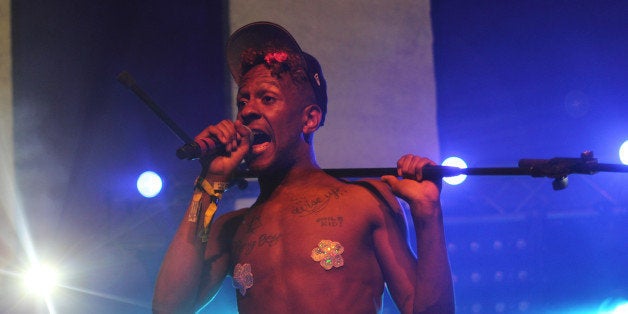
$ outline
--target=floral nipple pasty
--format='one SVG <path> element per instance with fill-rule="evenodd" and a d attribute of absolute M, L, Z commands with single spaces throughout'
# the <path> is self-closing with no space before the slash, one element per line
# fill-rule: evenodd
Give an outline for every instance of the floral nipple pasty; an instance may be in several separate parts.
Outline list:
<path fill-rule="evenodd" d="M 316 247 L 312 250 L 311 255 L 312 259 L 317 262 L 320 262 L 320 264 L 325 270 L 329 270 L 335 267 L 337 268 L 344 265 L 344 260 L 341 254 L 344 252 L 344 248 L 339 242 L 335 242 L 330 240 L 321 240 Z"/>
<path fill-rule="evenodd" d="M 253 286 L 253 275 L 251 271 L 251 265 L 248 263 L 241 264 L 239 263 L 235 265 L 233 276 L 233 286 L 238 289 L 241 295 L 245 296 L 247 290 Z"/>

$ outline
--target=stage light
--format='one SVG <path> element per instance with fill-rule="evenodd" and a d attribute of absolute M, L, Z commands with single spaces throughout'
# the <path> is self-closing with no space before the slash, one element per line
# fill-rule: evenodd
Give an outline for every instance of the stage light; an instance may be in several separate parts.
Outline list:
<path fill-rule="evenodd" d="M 602 302 L 599 306 L 592 304 L 588 304 L 577 306 L 573 306 L 569 308 L 560 309 L 558 312 L 554 310 L 548 313 L 562 313 L 585 314 L 628 314 L 628 301 L 623 298 L 609 297 Z"/>
<path fill-rule="evenodd" d="M 628 314 L 628 301 L 622 298 L 608 298 L 603 302 L 598 309 L 597 314 Z"/>
<path fill-rule="evenodd" d="M 159 194 L 161 190 L 163 185 L 162 180 L 159 175 L 152 171 L 146 171 L 139 176 L 137 182 L 137 188 L 141 195 L 147 198 L 151 198 Z"/>
<path fill-rule="evenodd" d="M 32 294 L 36 294 L 40 296 L 47 297 L 54 289 L 58 284 L 58 274 L 56 270 L 48 265 L 42 264 L 34 264 L 23 276 L 23 283 L 25 288 L 27 292 Z"/>
<path fill-rule="evenodd" d="M 442 163 L 443 166 L 449 166 L 461 168 L 467 168 L 467 163 L 466 165 L 465 161 L 460 158 L 456 157 L 450 157 L 445 159 Z M 462 183 L 462 182 L 466 180 L 467 175 L 462 174 L 457 176 L 451 177 L 446 177 L 442 180 L 451 185 L 458 185 Z"/>
<path fill-rule="evenodd" d="M 628 302 L 626 303 L 620 304 L 615 307 L 612 312 L 614 314 L 628 314 Z"/>
<path fill-rule="evenodd" d="M 628 140 L 626 140 L 620 147 L 619 151 L 619 155 L 620 159 L 623 164 L 628 165 Z"/>

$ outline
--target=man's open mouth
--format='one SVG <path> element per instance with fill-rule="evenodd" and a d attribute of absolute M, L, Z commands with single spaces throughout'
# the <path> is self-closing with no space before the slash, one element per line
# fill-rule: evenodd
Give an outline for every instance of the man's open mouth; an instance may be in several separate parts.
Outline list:
<path fill-rule="evenodd" d="M 270 147 L 271 141 L 271 136 L 264 132 L 259 130 L 253 130 L 253 140 L 251 144 L 251 153 L 256 154 L 254 155 L 260 154 Z"/>
<path fill-rule="evenodd" d="M 271 137 L 267 134 L 261 131 L 257 131 L 257 130 L 253 132 L 253 140 L 252 145 L 258 145 L 266 143 L 271 141 Z"/>

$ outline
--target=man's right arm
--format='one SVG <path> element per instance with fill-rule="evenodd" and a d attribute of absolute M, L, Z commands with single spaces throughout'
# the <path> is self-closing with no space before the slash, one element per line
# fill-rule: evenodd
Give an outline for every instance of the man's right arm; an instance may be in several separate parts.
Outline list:
<path fill-rule="evenodd" d="M 158 313 L 190 313 L 204 305 L 218 290 L 227 272 L 229 264 L 229 244 L 233 236 L 233 221 L 237 220 L 239 214 L 235 212 L 223 215 L 211 223 L 206 243 L 198 236 L 200 229 L 204 229 L 204 211 L 197 215 L 194 210 L 207 210 L 206 204 L 216 203 L 216 194 L 211 187 L 206 188 L 203 183 L 210 185 L 220 182 L 227 182 L 250 148 L 251 131 L 239 121 L 224 120 L 207 128 L 195 138 L 211 138 L 218 141 L 225 146 L 225 153 L 203 157 L 201 161 L 203 168 L 201 175 L 201 188 L 197 185 L 197 191 L 202 193 L 202 199 L 193 199 L 183 219 L 165 256 L 158 276 L 153 299 L 153 312 Z"/>
<path fill-rule="evenodd" d="M 200 225 L 202 226 L 202 212 L 200 221 L 190 222 L 186 213 L 165 255 L 157 280 L 154 293 L 153 308 L 153 313 L 192 313 L 210 300 L 212 296 L 216 294 L 227 273 L 229 262 L 229 243 L 231 237 L 228 226 L 234 214 L 226 214 L 217 218 L 211 225 L 207 242 L 203 242 L 199 236 Z M 208 202 L 210 196 L 204 193 L 201 202 Z"/>

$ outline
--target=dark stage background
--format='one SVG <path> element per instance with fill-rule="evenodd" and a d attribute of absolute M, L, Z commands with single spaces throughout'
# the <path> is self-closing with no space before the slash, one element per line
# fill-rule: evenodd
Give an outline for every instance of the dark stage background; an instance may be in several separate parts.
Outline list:
<path fill-rule="evenodd" d="M 54 301 L 58 313 L 148 313 L 156 274 L 164 253 L 185 208 L 198 167 L 194 162 L 180 162 L 173 153 L 181 143 L 134 95 L 114 79 L 121 70 L 128 70 L 149 95 L 192 136 L 205 126 L 227 117 L 232 103 L 222 53 L 228 25 L 225 1 L 97 1 L 44 1 L 24 0 L 12 2 L 15 158 L 20 198 L 38 256 L 62 266 L 66 288 L 57 290 Z M 473 167 L 515 166 L 519 158 L 577 157 L 585 150 L 592 150 L 603 163 L 619 163 L 617 149 L 628 137 L 628 14 L 628 1 L 466 1 L 432 0 L 433 30 L 441 156 L 459 155 Z M 462 186 L 444 186 L 443 203 L 459 313 L 557 313 L 584 310 L 596 311 L 604 303 L 628 297 L 628 230 L 628 174 L 600 173 L 592 176 L 573 175 L 566 190 L 553 192 L 550 179 L 522 177 L 469 177 Z M 144 199 L 135 190 L 136 175 L 148 169 L 158 171 L 165 179 L 164 192 L 153 199 Z M 6 312 L 46 312 L 44 305 L 25 297 L 13 289 L 0 299 Z M 225 288 L 206 312 L 234 312 L 233 291 Z M 20 245 L 9 245 L 3 263 L 5 268 L 27 261 Z M 225 203 L 234 205 L 239 197 L 252 197 L 250 190 L 226 196 Z M 385 312 L 395 313 L 394 305 L 386 304 Z M 17 240 L 7 236 L 5 243 Z"/>

